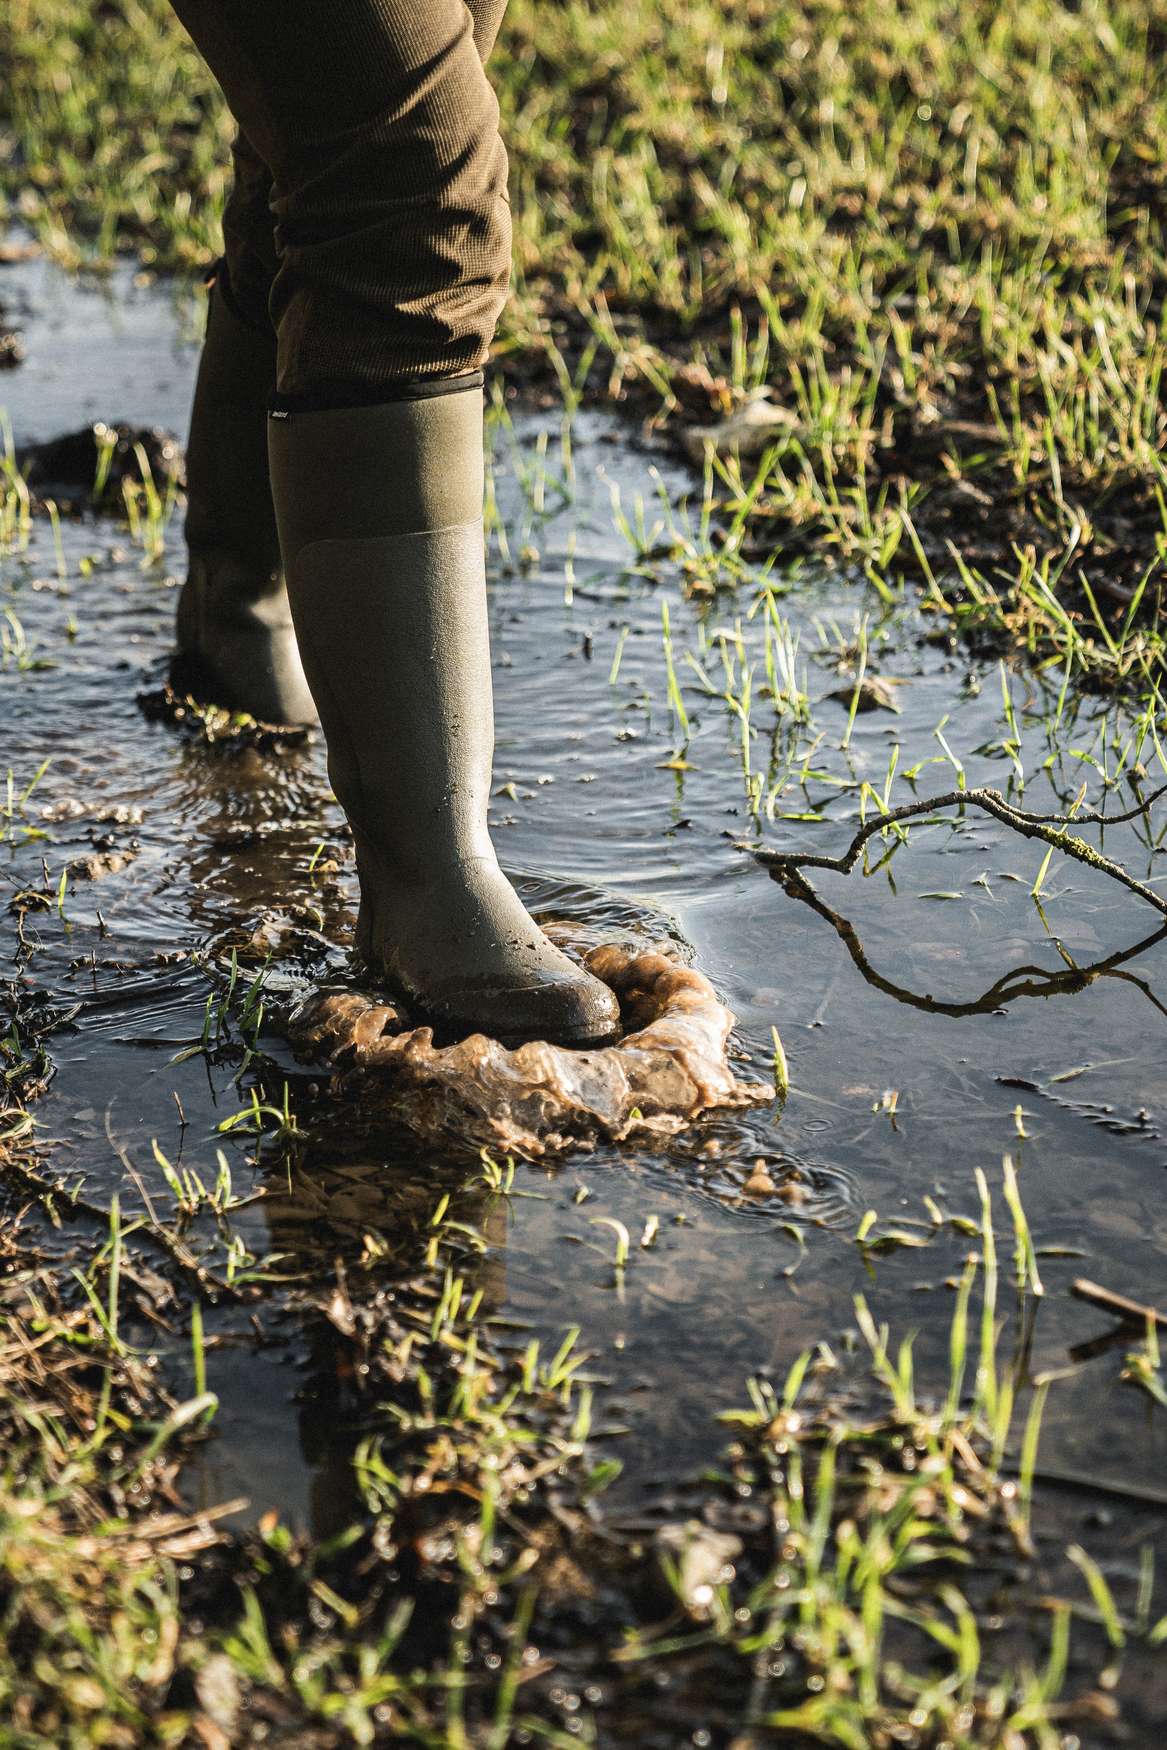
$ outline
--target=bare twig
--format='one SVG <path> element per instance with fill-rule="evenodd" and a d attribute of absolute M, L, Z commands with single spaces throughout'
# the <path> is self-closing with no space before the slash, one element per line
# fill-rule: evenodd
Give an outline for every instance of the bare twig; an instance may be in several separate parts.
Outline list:
<path fill-rule="evenodd" d="M 856 833 L 847 851 L 838 858 L 810 852 L 786 852 L 743 845 L 762 865 L 788 871 L 792 876 L 802 868 L 818 868 L 849 875 L 868 840 L 889 826 L 910 818 L 931 815 L 941 808 L 971 805 L 981 809 L 1024 837 L 1038 839 L 1113 878 L 1167 917 L 1167 901 L 1078 837 L 1062 829 L 1081 824 L 1117 825 L 1146 813 L 1157 799 L 1167 793 L 1166 784 L 1128 813 L 1108 817 L 1092 813 L 1075 817 L 1034 815 L 1011 807 L 996 790 L 985 788 L 953 792 L 921 802 L 904 805 L 877 815 Z"/>
<path fill-rule="evenodd" d="M 1148 1320 L 1153 1320 L 1159 1328 L 1167 1329 L 1167 1315 L 1084 1279 L 1075 1279 L 1070 1288 L 1071 1295 L 1077 1299 L 1112 1313 L 1127 1323 L 1145 1328 Z"/>

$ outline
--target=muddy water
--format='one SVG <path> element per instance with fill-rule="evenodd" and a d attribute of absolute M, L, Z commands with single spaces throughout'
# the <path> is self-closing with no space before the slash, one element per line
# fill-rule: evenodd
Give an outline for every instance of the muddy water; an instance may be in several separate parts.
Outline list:
<path fill-rule="evenodd" d="M 768 698 L 755 586 L 684 601 L 680 567 L 665 558 L 638 564 L 613 514 L 613 486 L 626 516 L 699 492 L 677 463 L 598 411 L 577 418 L 567 474 L 556 408 L 493 425 L 493 475 L 505 545 L 490 543 L 498 753 L 492 814 L 500 853 L 536 914 L 572 918 L 621 937 L 682 940 L 738 1016 L 736 1072 L 767 1079 L 778 1026 L 793 1082 L 785 1108 L 713 1117 L 659 1149 L 602 1147 L 548 1170 L 520 1167 L 510 1205 L 481 1210 L 491 1248 L 477 1279 L 516 1340 L 553 1342 L 578 1323 L 610 1388 L 601 1416 L 626 1467 L 610 1505 L 634 1510 L 648 1484 L 714 1458 L 722 1441 L 710 1412 L 742 1401 L 749 1371 L 782 1372 L 805 1345 L 847 1343 L 858 1290 L 899 1335 L 915 1328 L 922 1388 L 942 1389 L 954 1279 L 973 1240 L 949 1226 L 934 1237 L 925 1196 L 958 1215 L 977 1215 L 974 1169 L 987 1173 L 1007 1271 L 1013 1236 L 1000 1188 L 1002 1154 L 1016 1158 L 1047 1292 L 1032 1325 L 1001 1340 L 1028 1345 L 1029 1373 L 1075 1367 L 1070 1351 L 1110 1327 L 1065 1292 L 1076 1274 L 1162 1305 L 1167 1244 L 1167 1109 L 1161 1081 L 1167 983 L 1159 915 L 1100 876 L 1053 860 L 1038 908 L 1030 894 L 1045 852 L 980 818 L 920 828 L 880 873 L 815 877 L 821 901 L 853 926 L 873 976 L 863 977 L 838 926 L 779 887 L 736 841 L 841 851 L 858 824 L 858 792 L 797 775 L 817 734 L 808 770 L 882 786 L 898 744 L 893 794 L 926 794 L 953 786 L 936 725 L 975 783 L 1005 784 L 1011 766 L 985 748 L 1008 738 L 999 677 L 926 642 L 914 598 L 890 613 L 839 571 L 772 572 L 805 665 L 815 727 L 799 744 L 790 786 L 764 810 L 791 747 Z M 273 753 L 213 749 L 144 719 L 134 695 L 161 683 L 183 554 L 175 527 L 162 564 L 145 568 L 127 533 L 107 523 L 65 524 L 63 594 L 49 528 L 38 520 L 28 552 L 3 561 L 3 601 L 25 638 L 0 669 L 4 756 L 20 791 L 48 755 L 53 760 L 1 853 L 6 886 L 57 885 L 66 862 L 96 857 L 97 879 L 70 870 L 63 909 L 25 913 L 30 987 L 78 1010 L 74 1030 L 52 1036 L 57 1075 L 38 1112 L 58 1168 L 87 1176 L 85 1195 L 139 1207 L 127 1162 L 167 1207 L 151 1144 L 213 1179 L 217 1147 L 228 1151 L 237 1188 L 259 1183 L 250 1138 L 211 1134 L 241 1103 L 236 1060 L 174 1059 L 201 1036 L 209 979 L 177 951 L 281 938 L 316 973 L 341 966 L 355 889 L 319 745 Z M 455 1153 L 365 1126 L 268 1039 L 314 1143 L 235 1223 L 253 1253 L 282 1252 L 295 1268 L 359 1270 L 368 1239 L 423 1229 L 460 1164 Z M 208 1381 L 224 1404 L 199 1487 L 216 1496 L 248 1494 L 253 1517 L 272 1503 L 323 1531 L 340 1508 L 341 1481 L 326 1365 L 287 1342 L 276 1305 L 215 1315 Z M 21 267 L 29 362 L 2 385 L 18 433 L 48 436 L 96 415 L 177 426 L 195 364 L 165 298 L 140 291 L 130 311 Z M 1161 1491 L 1165 1437 L 1142 1395 L 1120 1382 L 1122 1346 L 1082 1359 L 1048 1399 L 1043 1465 Z M 1102 703 L 1069 702 L 1052 743 L 1040 723 L 1057 700 L 1013 677 L 1029 807 L 1052 811 L 1101 760 Z M 859 713 L 844 753 L 847 706 L 825 697 L 844 682 L 815 650 L 853 639 L 858 615 L 900 710 Z M 742 654 L 754 670 L 749 768 L 763 777 L 761 820 L 751 817 L 740 717 L 726 705 L 725 649 L 740 698 Z M 852 1239 L 868 1208 L 929 1242 L 865 1264 Z M 757 1156 L 801 1181 L 801 1203 L 742 1197 L 742 1184 Z M 1135 874 L 1167 882 L 1167 866 L 1128 826 L 1104 843 Z M 670 712 L 661 603 L 666 600 L 691 741 Z M 621 1285 L 599 1216 L 624 1222 L 634 1245 Z M 655 1216 L 655 1244 L 635 1245 Z"/>

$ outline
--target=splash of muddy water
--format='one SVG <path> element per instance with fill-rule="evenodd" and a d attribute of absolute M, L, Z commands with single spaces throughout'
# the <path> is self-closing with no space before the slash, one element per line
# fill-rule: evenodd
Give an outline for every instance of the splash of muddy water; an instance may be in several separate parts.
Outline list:
<path fill-rule="evenodd" d="M 734 1078 L 726 1048 L 735 1019 L 704 976 L 657 953 L 639 953 L 608 943 L 586 952 L 583 964 L 617 994 L 624 1023 L 635 1028 L 613 1047 L 576 1051 L 535 1040 L 511 1050 L 480 1032 L 446 1048 L 434 1047 L 431 1027 L 405 1029 L 401 1009 L 377 996 L 351 987 L 324 986 L 305 996 L 285 1020 L 285 1034 L 300 1059 L 347 1067 L 336 1091 L 359 1098 L 365 1111 L 381 1107 L 425 1136 L 443 1134 L 530 1160 L 593 1147 L 597 1140 L 623 1141 L 632 1135 L 673 1136 L 710 1108 L 753 1106 L 773 1101 L 773 1089 Z"/>

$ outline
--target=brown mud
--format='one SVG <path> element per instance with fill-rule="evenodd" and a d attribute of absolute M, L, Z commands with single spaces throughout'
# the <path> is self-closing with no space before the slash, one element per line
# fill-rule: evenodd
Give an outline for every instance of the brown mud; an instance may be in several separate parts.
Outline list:
<path fill-rule="evenodd" d="M 24 352 L 21 333 L 10 326 L 6 323 L 4 307 L 0 304 L 0 370 L 11 370 L 23 362 Z"/>
<path fill-rule="evenodd" d="M 1156 1602 L 1133 1546 L 1146 1530 L 1131 1502 L 1092 1507 L 1069 1489 L 1038 1487 L 1032 1502 L 992 1469 L 982 1440 L 943 1434 L 934 1404 L 894 1413 L 870 1377 L 869 1355 L 818 1356 L 800 1385 L 780 1402 L 766 1381 L 753 1381 L 753 1404 L 723 1414 L 720 1461 L 699 1478 L 662 1480 L 634 1510 L 604 1504 L 604 1422 L 589 1420 L 590 1390 L 571 1356 L 565 1392 L 498 1323 L 472 1323 L 412 1259 L 320 1294 L 307 1287 L 288 1298 L 321 1448 L 315 1544 L 271 1511 L 247 1531 L 228 1529 L 237 1501 L 187 1506 L 178 1469 L 215 1436 L 169 1389 L 157 1355 L 120 1354 L 93 1305 L 78 1304 L 67 1274 L 18 1222 L 0 1225 L 6 1346 L 0 1352 L 0 1435 L 26 1452 L 52 1428 L 42 1482 L 56 1498 L 39 1503 L 25 1472 L 4 1479 L 0 1504 L 19 1520 L 38 1506 L 36 1542 L 0 1539 L 0 1595 L 7 1609 L 6 1686 L 13 1723 L 44 1744 L 68 1722 L 81 1741 L 240 1748 L 268 1737 L 292 1750 L 331 1750 L 441 1732 L 452 1667 L 470 1743 L 487 1735 L 518 1690 L 515 1745 L 556 1730 L 621 1750 L 667 1750 L 679 1741 L 799 1750 L 815 1741 L 813 1697 L 848 1693 L 849 1677 L 831 1637 L 806 1632 L 804 1608 L 825 1547 L 877 1550 L 880 1527 L 896 1525 L 906 1558 L 884 1577 L 882 1634 L 893 1677 L 869 1741 L 939 1750 L 955 1729 L 968 1745 L 993 1745 L 1010 1673 L 1044 1665 L 1081 1581 L 1076 1559 L 1099 1563 L 1127 1623 Z M 1070 1669 L 1049 1721 L 1089 1745 L 1151 1744 L 1163 1703 L 1162 1657 L 1139 1645 L 1117 1660 L 1100 1626 L 1078 1611 Z M 929 1729 L 921 1732 L 916 1693 L 893 1675 L 935 1665 L 955 1585 L 963 1592 L 963 1635 L 980 1638 L 981 1670 L 929 1697 Z M 118 1280 L 125 1299 L 158 1308 L 155 1341 L 194 1314 L 128 1234 Z M 834 1623 L 857 1643 L 873 1599 L 839 1595 Z M 100 1645 L 114 1645 L 135 1680 L 120 1697 L 100 1664 Z M 61 1690 L 45 1684 L 50 1660 L 73 1674 Z M 380 1643 L 379 1686 L 367 1686 L 369 1649 Z M 1060 1551 L 1067 1524 L 1074 1525 L 1076 1561 Z M 112 1416 L 117 1436 L 83 1445 Z M 63 1463 L 66 1429 L 85 1455 Z M 343 1447 L 325 1436 L 326 1425 L 346 1429 Z"/>
<path fill-rule="evenodd" d="M 177 692 L 168 681 L 160 686 L 137 694 L 137 704 L 147 722 L 168 724 L 194 740 L 235 752 L 248 748 L 277 753 L 287 748 L 306 746 L 314 740 L 314 732 L 308 727 L 266 723 L 245 712 L 233 712 L 211 703 L 201 702 L 190 694 Z"/>
<path fill-rule="evenodd" d="M 24 477 L 35 510 L 44 508 L 50 500 L 62 510 L 78 511 L 90 510 L 116 516 L 125 514 L 124 490 L 138 491 L 146 480 L 164 494 L 171 482 L 177 490 L 185 486 L 185 457 L 179 441 L 160 427 L 145 428 L 122 421 L 112 424 L 100 421 L 44 443 L 18 449 L 14 462 Z"/>
<path fill-rule="evenodd" d="M 478 1032 L 446 1048 L 434 1048 L 432 1028 L 405 1029 L 400 1008 L 359 990 L 322 988 L 309 995 L 286 1020 L 286 1036 L 299 1058 L 333 1067 L 352 1062 L 336 1089 L 372 1116 L 383 1107 L 423 1136 L 444 1134 L 530 1161 L 593 1147 L 598 1136 L 612 1143 L 675 1135 L 708 1110 L 769 1103 L 773 1090 L 735 1078 L 725 1052 L 736 1018 L 720 1001 L 707 977 L 661 956 L 639 954 L 612 944 L 591 949 L 581 957 L 588 970 L 616 992 L 627 1032 L 618 1044 L 601 1049 L 573 1050 L 538 1041 L 510 1049 Z"/>

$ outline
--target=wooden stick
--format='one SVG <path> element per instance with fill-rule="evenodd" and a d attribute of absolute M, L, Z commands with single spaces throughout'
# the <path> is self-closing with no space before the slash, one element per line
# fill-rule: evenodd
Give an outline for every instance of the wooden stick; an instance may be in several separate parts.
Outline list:
<path fill-rule="evenodd" d="M 1115 1314 L 1125 1323 L 1145 1328 L 1148 1319 L 1152 1319 L 1159 1328 L 1167 1329 L 1167 1315 L 1145 1306 L 1084 1279 L 1077 1279 L 1071 1284 L 1070 1292 L 1073 1297 Z"/>

